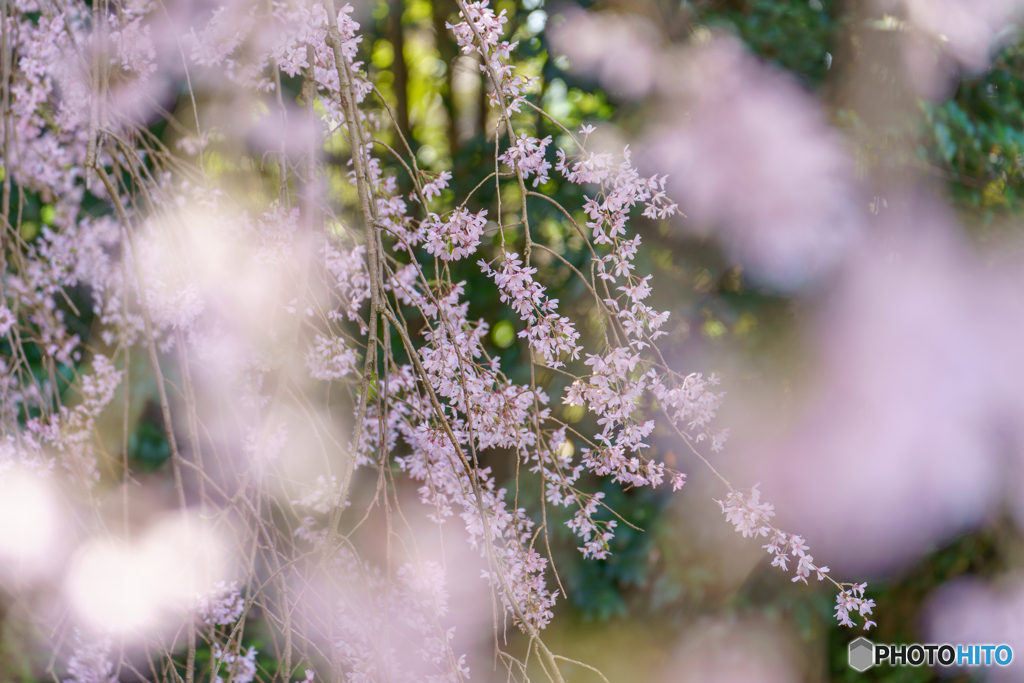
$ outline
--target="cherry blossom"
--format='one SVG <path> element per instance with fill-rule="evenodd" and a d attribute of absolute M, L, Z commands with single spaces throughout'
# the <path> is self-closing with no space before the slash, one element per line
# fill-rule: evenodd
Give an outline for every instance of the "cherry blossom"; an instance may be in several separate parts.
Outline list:
<path fill-rule="evenodd" d="M 204 624 L 211 625 L 230 625 L 238 620 L 244 608 L 244 601 L 241 596 L 237 582 L 232 581 L 229 585 L 222 581 L 217 584 L 214 591 L 205 595 L 197 596 L 196 605 L 196 610 Z"/>
<path fill-rule="evenodd" d="M 461 259 L 474 253 L 479 244 L 486 221 L 487 210 L 482 210 L 475 215 L 460 207 L 456 210 L 443 222 L 435 215 L 431 214 L 425 222 L 426 234 L 424 245 L 427 252 L 446 261 Z"/>

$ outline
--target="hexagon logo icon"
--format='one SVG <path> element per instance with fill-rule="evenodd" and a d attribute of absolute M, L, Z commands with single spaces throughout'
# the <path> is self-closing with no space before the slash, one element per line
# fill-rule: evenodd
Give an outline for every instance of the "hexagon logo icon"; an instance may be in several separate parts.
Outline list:
<path fill-rule="evenodd" d="M 849 644 L 849 665 L 859 672 L 864 672 L 873 665 L 874 653 L 874 647 L 872 643 L 864 637 L 860 637 Z"/>

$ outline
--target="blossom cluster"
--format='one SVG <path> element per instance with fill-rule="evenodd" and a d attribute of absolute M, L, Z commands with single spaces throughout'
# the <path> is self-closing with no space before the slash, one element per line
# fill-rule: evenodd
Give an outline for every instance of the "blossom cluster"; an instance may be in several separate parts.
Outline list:
<path fill-rule="evenodd" d="M 743 537 L 767 537 L 771 541 L 762 547 L 773 557 L 772 565 L 787 571 L 789 562 L 795 562 L 793 582 L 806 582 L 813 572 L 820 581 L 828 579 L 829 567 L 816 565 L 803 538 L 780 530 L 771 524 L 770 520 L 775 514 L 773 505 L 760 500 L 759 485 L 755 485 L 747 494 L 732 489 L 723 501 L 717 501 L 727 519 Z M 863 598 L 867 584 L 836 584 L 839 591 L 837 596 L 836 617 L 840 624 L 850 627 L 856 626 L 850 615 L 855 611 L 865 618 L 863 627 L 866 631 L 876 624 L 867 618 L 875 604 L 873 600 Z"/>
<path fill-rule="evenodd" d="M 487 210 L 482 210 L 475 215 L 460 207 L 455 210 L 447 220 L 443 221 L 432 213 L 425 222 L 426 235 L 424 241 L 424 246 L 427 252 L 445 261 L 458 260 L 474 253 L 480 244 L 480 240 L 486 221 Z"/>
<path fill-rule="evenodd" d="M 538 354 L 552 367 L 561 367 L 564 363 L 558 359 L 563 353 L 573 360 L 578 359 L 581 348 L 577 343 L 580 336 L 571 320 L 567 317 L 558 314 L 558 300 L 545 296 L 543 287 L 532 278 L 538 269 L 526 266 L 516 253 L 508 253 L 497 270 L 492 270 L 490 264 L 481 260 L 479 264 L 484 273 L 492 277 L 501 294 L 501 301 L 508 303 L 527 325 L 525 329 L 519 332 L 519 336 L 527 339 L 532 350 Z"/>
<path fill-rule="evenodd" d="M 241 596 L 237 582 L 233 581 L 229 584 L 221 581 L 215 587 L 213 592 L 198 596 L 196 602 L 196 611 L 205 625 L 230 625 L 237 621 L 241 615 L 244 607 L 244 601 Z"/>

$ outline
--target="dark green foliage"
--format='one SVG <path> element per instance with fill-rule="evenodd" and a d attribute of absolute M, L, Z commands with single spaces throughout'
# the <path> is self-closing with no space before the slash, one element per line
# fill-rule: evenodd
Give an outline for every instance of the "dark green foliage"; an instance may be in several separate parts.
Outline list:
<path fill-rule="evenodd" d="M 817 89 L 827 76 L 840 23 L 832 14 L 839 3 L 835 0 L 821 2 L 802 0 L 754 0 L 741 9 L 722 7 L 723 3 L 713 3 L 701 18 L 710 28 L 723 29 L 738 35 L 756 54 L 793 73 L 806 87 Z"/>
<path fill-rule="evenodd" d="M 1023 181 L 1024 148 L 1024 56 L 1020 43 L 1004 49 L 986 74 L 961 82 L 953 98 L 944 102 L 921 102 L 925 125 L 921 135 L 919 158 L 948 180 L 953 197 L 964 205 L 989 217 L 1000 211 L 1018 212 Z"/>
<path fill-rule="evenodd" d="M 170 456 L 170 446 L 166 437 L 159 405 L 152 399 L 148 399 L 145 404 L 140 418 L 128 440 L 128 454 L 133 461 L 132 466 L 137 467 L 147 472 L 153 471 L 160 467 Z"/>

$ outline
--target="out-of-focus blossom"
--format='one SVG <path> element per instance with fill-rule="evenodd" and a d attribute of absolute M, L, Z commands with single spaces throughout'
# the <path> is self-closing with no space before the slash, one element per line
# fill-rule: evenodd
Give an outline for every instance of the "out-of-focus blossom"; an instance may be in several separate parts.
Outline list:
<path fill-rule="evenodd" d="M 328 381 L 340 379 L 353 372 L 357 360 L 355 351 L 347 346 L 343 339 L 337 337 L 330 339 L 321 335 L 317 335 L 314 345 L 306 355 L 306 364 L 309 369 L 311 377 L 315 379 Z"/>
<path fill-rule="evenodd" d="M 259 263 L 275 264 L 291 255 L 295 232 L 298 226 L 299 214 L 299 208 L 287 210 L 278 205 L 264 215 L 257 221 L 256 230 L 260 247 L 254 259 Z"/>
<path fill-rule="evenodd" d="M 634 13 L 588 12 L 575 9 L 564 13 L 563 22 L 548 32 L 555 50 L 569 57 L 575 72 L 597 77 L 613 93 L 627 97 L 639 97 L 649 92 L 655 85 L 659 68 L 661 33 L 650 21 Z"/>
<path fill-rule="evenodd" d="M 49 482 L 38 474 L 19 469 L 12 472 L 0 473 L 0 576 L 11 575 L 21 578 L 28 578 L 38 573 L 57 560 L 60 518 L 57 500 Z"/>
<path fill-rule="evenodd" d="M 358 559 L 346 547 L 332 559 L 330 566 L 334 579 L 330 586 L 319 586 L 314 590 L 301 590 L 306 600 L 301 609 L 310 611 L 309 618 L 332 620 L 330 639 L 323 644 L 344 670 L 356 673 L 345 678 L 355 681 L 375 681 L 384 680 L 454 682 L 470 680 L 465 655 L 457 655 L 452 648 L 458 628 L 450 623 L 453 617 L 463 620 L 472 607 L 457 615 L 449 615 L 449 572 L 463 579 L 453 590 L 464 589 L 466 583 L 479 584 L 477 577 L 465 574 L 466 565 L 450 565 L 448 571 L 441 563 L 428 560 L 402 563 L 390 578 L 377 568 Z M 305 680 L 313 680 L 314 674 L 309 670 Z M 486 630 L 490 622 L 477 621 Z"/>
<path fill-rule="evenodd" d="M 216 582 L 229 572 L 229 539 L 221 533 L 216 533 L 198 517 L 175 514 L 158 521 L 151 526 L 138 542 L 130 544 L 114 540 L 100 539 L 87 542 L 75 553 L 65 583 L 65 590 L 79 617 L 95 629 L 133 635 L 173 622 L 192 605 L 196 594 L 209 594 L 215 590 Z M 233 604 L 216 611 L 218 617 L 233 610 Z"/>
<path fill-rule="evenodd" d="M 317 118 L 307 117 L 303 109 L 292 102 L 285 100 L 282 108 L 275 107 L 255 115 L 251 124 L 247 131 L 246 139 L 256 147 L 278 153 L 283 152 L 291 163 L 307 154 L 310 148 L 318 143 L 323 133 L 323 123 Z M 208 119 L 214 121 L 220 126 L 237 127 L 239 123 L 237 114 L 238 104 L 233 101 L 220 108 L 212 108 L 207 114 Z"/>
<path fill-rule="evenodd" d="M 977 265 L 964 255 L 968 250 L 940 211 L 916 201 L 891 217 L 853 259 L 819 324 L 817 380 L 808 395 L 806 408 L 787 435 L 770 447 L 758 447 L 755 468 L 774 498 L 788 501 L 784 512 L 792 516 L 834 566 L 841 563 L 845 570 L 885 570 L 915 557 L 934 542 L 984 519 L 999 494 L 999 398 L 994 380 L 1003 371 L 991 343 L 992 325 L 977 302 L 985 297 Z"/>
<path fill-rule="evenodd" d="M 760 63 L 733 38 L 717 37 L 708 44 L 683 50 L 665 65 L 666 112 L 659 125 L 649 132 L 642 159 L 660 171 L 669 173 L 675 180 L 671 193 L 694 229 L 714 229 L 731 257 L 746 267 L 751 276 L 762 283 L 784 289 L 794 289 L 831 271 L 862 235 L 861 212 L 854 183 L 853 164 L 838 135 L 826 123 L 819 105 L 788 76 L 770 66 Z"/>
<path fill-rule="evenodd" d="M 102 636 L 93 640 L 86 640 L 79 631 L 75 637 L 76 643 L 67 665 L 67 673 L 71 676 L 63 683 L 115 683 L 114 665 L 110 658 L 110 653 L 113 644 L 111 636 Z"/>
<path fill-rule="evenodd" d="M 197 596 L 196 603 L 196 610 L 204 624 L 211 625 L 230 625 L 239 619 L 244 607 L 244 601 L 241 596 L 237 582 L 233 581 L 229 584 L 221 580 L 214 587 L 213 591 Z"/>
<path fill-rule="evenodd" d="M 1018 254 L 1004 259 L 993 254 L 985 279 L 978 283 L 984 294 L 977 299 L 976 305 L 985 319 L 985 336 L 993 371 L 987 382 L 990 401 L 990 417 L 999 428 L 994 446 L 1014 456 L 1003 461 L 1005 502 L 1020 526 L 1024 529 L 1024 497 L 1017 493 L 1024 484 L 1024 381 L 1024 356 L 1021 352 L 1021 343 L 1024 333 L 1024 266 Z"/>
<path fill-rule="evenodd" d="M 707 621 L 686 633 L 658 680 L 664 683 L 781 683 L 800 680 L 800 674 L 795 664 L 798 660 L 795 645 L 777 625 L 747 620 Z"/>
<path fill-rule="evenodd" d="M 277 458 L 287 444 L 289 439 L 287 424 L 282 422 L 277 425 L 276 429 L 261 433 L 256 430 L 251 430 L 245 442 L 245 452 L 256 461 L 271 461 Z"/>
<path fill-rule="evenodd" d="M 253 29 L 256 23 L 255 17 L 256 7 L 251 5 L 247 12 L 242 3 L 230 3 L 216 9 L 199 33 L 192 32 L 191 40 L 192 44 L 191 57 L 199 66 L 212 67 L 220 66 L 241 44 Z"/>
<path fill-rule="evenodd" d="M 9 308 L 4 305 L 0 305 L 0 336 L 6 336 L 9 330 L 16 324 L 17 320 Z"/>
<path fill-rule="evenodd" d="M 1024 651 L 1024 581 L 1018 576 L 1002 577 L 999 585 L 990 586 L 975 578 L 962 578 L 943 586 L 929 598 L 922 615 L 922 624 L 927 642 L 962 644 L 1007 644 L 1016 652 Z M 1024 670 L 1024 665 L 1016 657 L 1008 667 L 994 666 L 987 668 L 985 677 L 999 681 L 1019 681 Z"/>
<path fill-rule="evenodd" d="M 1018 23 L 1024 10 L 1024 4 L 1019 0 L 879 0 L 881 10 L 904 16 L 910 30 L 903 32 L 905 62 L 914 85 L 925 95 L 938 96 L 945 93 L 952 70 L 945 66 L 946 59 L 952 59 L 961 71 L 969 75 L 979 74 L 987 68 L 995 51 L 1004 46 L 1019 33 Z M 898 20 L 879 21 L 878 28 L 894 30 L 900 27 Z"/>

